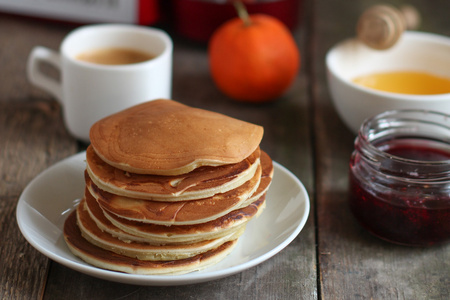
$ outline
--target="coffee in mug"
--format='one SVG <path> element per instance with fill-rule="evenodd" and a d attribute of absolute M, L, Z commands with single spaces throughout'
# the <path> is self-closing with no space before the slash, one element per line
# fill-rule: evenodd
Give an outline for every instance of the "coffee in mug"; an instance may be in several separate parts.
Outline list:
<path fill-rule="evenodd" d="M 100 24 L 83 26 L 68 34 L 61 44 L 59 52 L 40 46 L 34 48 L 29 57 L 27 69 L 28 77 L 31 83 L 49 92 L 61 103 L 64 121 L 69 132 L 78 139 L 89 143 L 89 129 L 98 120 L 106 116 L 143 102 L 159 98 L 171 99 L 172 69 L 172 56 L 173 46 L 172 41 L 168 34 L 161 30 L 143 26 L 122 24 Z M 43 73 L 39 67 L 41 63 L 49 63 L 61 71 L 60 81 Z M 88 62 L 80 58 L 88 55 L 93 62 Z M 130 57 L 141 57 L 136 61 L 129 61 Z"/>
<path fill-rule="evenodd" d="M 100 48 L 86 51 L 81 53 L 76 56 L 76 59 L 83 61 L 97 64 L 112 65 L 118 65 L 131 64 L 143 62 L 151 59 L 155 57 L 155 56 L 149 53 L 142 51 L 136 50 L 129 48 Z"/>

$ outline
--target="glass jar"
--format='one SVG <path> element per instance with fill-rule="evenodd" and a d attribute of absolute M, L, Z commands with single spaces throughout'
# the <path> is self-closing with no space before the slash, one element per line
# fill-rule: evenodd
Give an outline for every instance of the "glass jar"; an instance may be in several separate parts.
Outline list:
<path fill-rule="evenodd" d="M 370 232 L 380 238 L 394 243 L 412 246 L 427 246 L 444 243 L 450 241 L 450 116 L 442 113 L 419 110 L 400 110 L 385 112 L 365 121 L 361 126 L 350 161 L 349 192 L 350 209 L 359 223 Z"/>

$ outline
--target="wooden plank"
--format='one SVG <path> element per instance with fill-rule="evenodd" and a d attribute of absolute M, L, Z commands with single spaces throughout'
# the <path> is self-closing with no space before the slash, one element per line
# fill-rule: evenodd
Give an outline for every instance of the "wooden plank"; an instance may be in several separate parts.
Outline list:
<path fill-rule="evenodd" d="M 47 167 L 65 157 L 76 152 L 77 144 L 75 140 L 68 135 L 63 126 L 58 105 L 42 92 L 32 88 L 28 83 L 25 72 L 27 57 L 33 46 L 39 44 L 54 48 L 59 45 L 60 38 L 65 32 L 63 28 L 56 29 L 49 25 L 35 26 L 35 22 L 10 16 L 0 15 L 0 64 L 1 68 L 0 79 L 0 228 L 1 235 L 0 260 L 0 299 L 36 299 L 41 297 L 44 291 L 48 269 L 49 260 L 27 243 L 20 233 L 17 224 L 15 214 L 16 205 L 21 192 L 28 182 Z"/>
<path fill-rule="evenodd" d="M 21 104 L 4 103 L 0 102 L 0 219 L 2 238 L 0 253 L 0 299 L 34 299 L 43 294 L 48 266 L 48 259 L 28 244 L 19 232 L 15 216 L 15 210 L 19 195 L 30 180 L 47 167 L 76 151 L 77 144 L 64 130 L 58 107 L 51 102 L 32 99 L 32 101 Z"/>
<path fill-rule="evenodd" d="M 26 75 L 26 65 L 28 56 L 33 48 L 38 45 L 47 47 L 51 49 L 57 50 L 63 38 L 74 26 L 56 25 L 53 23 L 40 22 L 30 19 L 0 14 L 0 64 L 1 68 L 0 79 L 0 101 L 27 101 L 32 96 L 45 99 L 49 99 L 46 93 L 31 87 Z"/>
<path fill-rule="evenodd" d="M 353 149 L 353 135 L 343 124 L 332 107 L 326 84 L 324 59 L 326 51 L 337 42 L 354 35 L 354 26 L 360 13 L 367 7 L 379 3 L 375 1 L 346 1 L 332 2 L 324 0 L 316 0 L 316 41 L 315 48 L 316 54 L 314 70 L 316 76 L 314 101 L 317 166 L 317 179 L 316 184 L 317 200 L 318 247 L 320 270 L 321 299 L 447 299 L 450 292 L 450 245 L 426 249 L 405 247 L 388 244 L 372 236 L 357 225 L 347 206 L 347 177 L 349 157 Z M 411 3 L 424 13 L 422 28 L 432 32 L 448 34 L 450 29 L 450 21 L 447 13 L 450 8 L 449 1 L 432 2 L 424 0 Z M 399 0 L 394 4 L 402 4 Z"/>

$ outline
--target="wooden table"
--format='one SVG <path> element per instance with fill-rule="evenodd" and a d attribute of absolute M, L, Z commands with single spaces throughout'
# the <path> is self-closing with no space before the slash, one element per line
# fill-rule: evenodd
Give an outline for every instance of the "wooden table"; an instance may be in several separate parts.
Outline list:
<path fill-rule="evenodd" d="M 26 78 L 25 68 L 27 57 L 33 46 L 41 45 L 57 49 L 62 39 L 74 26 L 63 26 L 41 21 L 0 15 L 0 280 L 0 299 L 294 299 L 448 299 L 450 292 L 450 245 L 430 248 L 412 248 L 392 245 L 375 238 L 357 225 L 347 207 L 347 165 L 353 146 L 354 136 L 341 122 L 332 105 L 325 80 L 324 55 L 329 48 L 340 40 L 354 35 L 354 26 L 360 13 L 378 1 L 356 1 L 304 0 L 302 23 L 294 33 L 302 54 L 302 68 L 291 89 L 276 102 L 262 105 L 244 105 L 230 100 L 216 89 L 209 74 L 205 47 L 185 40 L 172 33 L 174 40 L 174 60 L 173 99 L 191 105 L 217 111 L 264 126 L 266 132 L 261 146 L 275 160 L 290 169 L 305 184 L 311 199 L 312 209 L 306 226 L 295 240 L 277 255 L 262 264 L 230 277 L 205 283 L 172 287 L 146 287 L 108 282 L 76 272 L 50 260 L 30 246 L 21 235 L 16 222 L 15 210 L 18 199 L 23 189 L 37 174 L 58 161 L 85 149 L 85 145 L 78 142 L 65 131 L 58 103 L 41 91 L 31 87 Z M 450 0 L 416 0 L 410 2 L 421 11 L 423 16 L 421 30 L 450 36 Z M 392 4 L 399 5 L 405 2 L 392 0 Z"/>

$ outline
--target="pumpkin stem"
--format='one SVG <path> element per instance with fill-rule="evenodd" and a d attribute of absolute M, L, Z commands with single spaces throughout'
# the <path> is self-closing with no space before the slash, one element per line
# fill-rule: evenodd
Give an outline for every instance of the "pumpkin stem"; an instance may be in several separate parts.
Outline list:
<path fill-rule="evenodd" d="M 245 26 L 249 26 L 251 25 L 251 21 L 249 15 L 245 6 L 241 1 L 233 1 L 234 6 L 237 11 L 239 18 L 241 18 L 244 23 Z"/>

